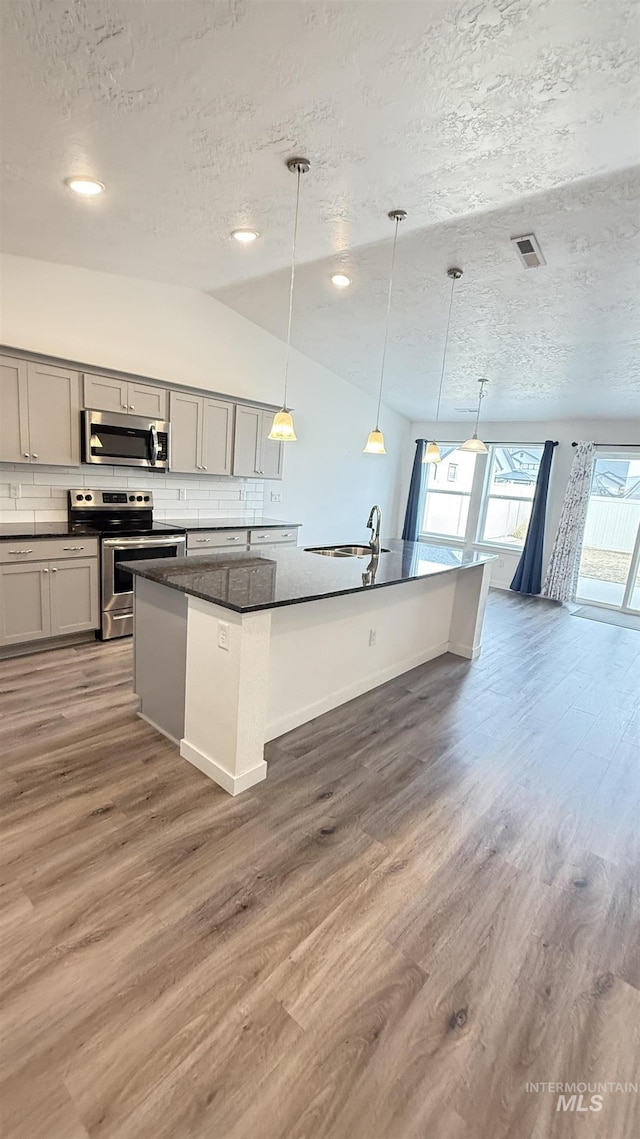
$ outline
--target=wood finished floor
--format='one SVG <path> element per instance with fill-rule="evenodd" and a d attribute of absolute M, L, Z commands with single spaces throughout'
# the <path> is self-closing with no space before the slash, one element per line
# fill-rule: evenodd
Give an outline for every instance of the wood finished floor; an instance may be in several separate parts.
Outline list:
<path fill-rule="evenodd" d="M 526 1092 L 525 1082 L 640 1080 L 639 718 L 640 634 L 573 618 L 554 606 L 503 594 L 490 596 L 483 656 L 474 664 L 447 655 L 269 744 L 267 782 L 233 800 L 180 758 L 173 748 L 134 715 L 129 642 L 62 649 L 0 664 L 0 690 L 4 867 L 0 897 L 3 938 L 3 1048 L 0 1099 L 5 1139 L 569 1139 L 635 1139 L 640 1133 L 640 1094 L 607 1094 L 600 1114 L 557 1113 L 555 1094 Z"/>

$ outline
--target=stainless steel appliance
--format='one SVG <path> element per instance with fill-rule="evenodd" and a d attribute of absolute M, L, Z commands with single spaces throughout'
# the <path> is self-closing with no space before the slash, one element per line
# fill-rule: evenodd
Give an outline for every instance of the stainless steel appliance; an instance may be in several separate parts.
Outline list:
<path fill-rule="evenodd" d="M 166 471 L 169 461 L 170 427 L 169 422 L 125 414 L 91 410 L 84 410 L 83 415 L 83 462 L 143 467 Z"/>
<path fill-rule="evenodd" d="M 133 634 L 133 584 L 131 574 L 123 568 L 123 563 L 134 560 L 184 556 L 186 552 L 186 533 L 175 526 L 153 521 L 153 496 L 150 490 L 109 490 L 82 488 L 69 491 L 69 514 L 72 532 L 95 533 L 101 537 L 101 622 L 100 637 L 106 640 Z"/>

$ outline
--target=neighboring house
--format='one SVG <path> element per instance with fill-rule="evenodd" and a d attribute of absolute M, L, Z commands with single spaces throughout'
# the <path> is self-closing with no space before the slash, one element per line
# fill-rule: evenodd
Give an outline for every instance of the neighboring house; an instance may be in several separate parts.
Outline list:
<path fill-rule="evenodd" d="M 497 447 L 495 452 L 494 483 L 499 484 L 509 484 L 530 485 L 536 482 L 540 458 L 540 452 L 522 448 L 518 449 Z"/>

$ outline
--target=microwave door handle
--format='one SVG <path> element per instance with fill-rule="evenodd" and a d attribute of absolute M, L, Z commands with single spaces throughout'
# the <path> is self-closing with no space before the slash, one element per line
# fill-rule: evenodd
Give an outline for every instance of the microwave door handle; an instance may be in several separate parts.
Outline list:
<path fill-rule="evenodd" d="M 153 423 L 150 425 L 151 443 L 151 457 L 150 461 L 152 466 L 156 466 L 159 453 L 159 445 L 157 429 Z"/>

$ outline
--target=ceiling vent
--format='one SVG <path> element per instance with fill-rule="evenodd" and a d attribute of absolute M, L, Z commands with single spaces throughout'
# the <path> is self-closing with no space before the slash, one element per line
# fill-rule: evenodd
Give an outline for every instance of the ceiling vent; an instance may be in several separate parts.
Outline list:
<path fill-rule="evenodd" d="M 514 245 L 519 258 L 526 268 L 535 268 L 547 264 L 536 238 L 533 234 L 523 236 L 512 238 L 510 242 Z"/>

